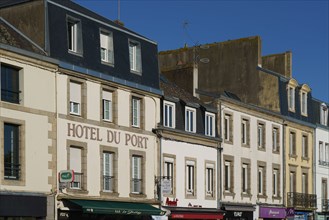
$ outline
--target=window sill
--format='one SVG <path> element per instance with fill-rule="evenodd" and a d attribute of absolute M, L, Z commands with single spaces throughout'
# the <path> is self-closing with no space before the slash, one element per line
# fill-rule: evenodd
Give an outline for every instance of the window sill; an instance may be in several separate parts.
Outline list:
<path fill-rule="evenodd" d="M 70 193 L 77 194 L 84 194 L 85 195 L 89 193 L 89 191 L 84 189 L 73 189 L 67 188 L 66 191 Z"/>
<path fill-rule="evenodd" d="M 272 200 L 280 200 L 283 199 L 279 196 L 272 196 Z"/>
<path fill-rule="evenodd" d="M 213 195 L 208 195 L 206 193 L 205 199 L 208 200 L 215 200 L 215 196 L 214 195 L 215 195 L 213 192 Z"/>
<path fill-rule="evenodd" d="M 141 193 L 130 193 L 129 196 L 133 198 L 146 198 L 147 196 L 145 194 Z"/>
<path fill-rule="evenodd" d="M 296 160 L 297 156 L 298 155 L 293 154 L 289 154 L 290 159 L 291 158 L 295 158 Z"/>
<path fill-rule="evenodd" d="M 109 62 L 102 60 L 101 59 L 101 63 L 104 65 L 111 66 L 109 67 L 114 67 L 114 63 Z"/>
<path fill-rule="evenodd" d="M 272 153 L 277 154 L 279 155 L 280 153 L 280 151 L 276 150 L 277 151 L 272 150 Z"/>
<path fill-rule="evenodd" d="M 250 148 L 250 144 L 242 144 L 241 146 L 246 148 Z"/>
<path fill-rule="evenodd" d="M 142 71 L 139 71 L 130 69 L 130 72 L 134 74 L 142 76 L 140 75 L 142 75 Z"/>
<path fill-rule="evenodd" d="M 196 199 L 197 197 L 194 192 L 192 195 L 192 193 L 186 192 L 185 197 L 187 199 Z"/>
<path fill-rule="evenodd" d="M 267 195 L 257 195 L 257 198 L 260 199 L 267 199 L 268 198 Z"/>
<path fill-rule="evenodd" d="M 242 192 L 241 195 L 242 198 L 251 198 L 252 196 L 252 194 L 244 192 Z"/>
<path fill-rule="evenodd" d="M 72 50 L 68 50 L 68 53 L 74 55 L 78 56 L 83 57 L 83 54 L 81 52 L 77 52 Z"/>
<path fill-rule="evenodd" d="M 225 145 L 226 144 L 230 144 L 233 145 L 233 141 L 231 140 L 224 140 Z"/>
<path fill-rule="evenodd" d="M 302 157 L 302 160 L 309 161 L 311 159 L 308 157 Z"/>
<path fill-rule="evenodd" d="M 234 197 L 235 195 L 235 193 L 233 192 L 228 191 L 224 191 L 223 194 L 225 196 L 229 196 Z"/>
<path fill-rule="evenodd" d="M 266 152 L 266 151 L 265 147 L 258 147 L 258 150 L 261 151 Z"/>
<path fill-rule="evenodd" d="M 119 193 L 115 192 L 105 191 L 100 191 L 100 195 L 103 197 L 119 197 Z"/>

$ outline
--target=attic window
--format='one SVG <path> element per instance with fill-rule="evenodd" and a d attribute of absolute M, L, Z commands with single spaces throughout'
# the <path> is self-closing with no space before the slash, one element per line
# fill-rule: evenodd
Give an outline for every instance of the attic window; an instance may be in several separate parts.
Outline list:
<path fill-rule="evenodd" d="M 72 53 L 81 54 L 82 54 L 82 37 L 81 24 L 80 20 L 75 19 L 70 17 L 68 17 L 67 20 L 67 31 L 68 47 L 68 51 Z"/>

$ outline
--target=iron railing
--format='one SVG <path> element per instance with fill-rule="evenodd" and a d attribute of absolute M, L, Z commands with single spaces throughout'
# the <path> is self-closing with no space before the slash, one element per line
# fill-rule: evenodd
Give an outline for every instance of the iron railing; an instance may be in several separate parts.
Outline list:
<path fill-rule="evenodd" d="M 5 163 L 4 166 L 4 177 L 5 179 L 9 179 L 18 180 L 20 177 L 20 164 L 9 163 Z"/>
<path fill-rule="evenodd" d="M 326 166 L 328 166 L 329 168 L 329 161 L 327 161 L 319 160 L 319 165 Z"/>
<path fill-rule="evenodd" d="M 20 91 L 15 91 L 3 89 L 1 89 L 1 100 L 4 101 L 5 101 L 18 104 L 19 102 L 19 97 Z"/>
<path fill-rule="evenodd" d="M 142 191 L 142 179 L 133 178 L 132 181 L 132 192 L 135 193 L 140 193 L 141 195 Z"/>
<path fill-rule="evenodd" d="M 322 212 L 329 212 L 329 199 L 322 199 Z"/>
<path fill-rule="evenodd" d="M 287 195 L 287 201 L 288 207 L 302 208 L 307 209 L 316 209 L 317 207 L 317 199 L 316 194 L 311 194 L 292 192 L 288 192 Z"/>
<path fill-rule="evenodd" d="M 74 181 L 70 183 L 70 188 L 73 189 L 82 189 L 83 185 L 83 173 L 74 172 Z"/>
<path fill-rule="evenodd" d="M 103 175 L 103 189 L 104 191 L 108 191 L 113 192 L 114 190 L 114 176 Z"/>

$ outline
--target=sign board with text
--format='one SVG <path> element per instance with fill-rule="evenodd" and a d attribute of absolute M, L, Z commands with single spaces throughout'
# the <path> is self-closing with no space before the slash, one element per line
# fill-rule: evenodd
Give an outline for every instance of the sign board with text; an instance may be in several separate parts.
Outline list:
<path fill-rule="evenodd" d="M 74 171 L 72 170 L 63 170 L 59 172 L 59 182 L 63 183 L 66 182 L 64 183 L 72 182 L 74 179 Z"/>

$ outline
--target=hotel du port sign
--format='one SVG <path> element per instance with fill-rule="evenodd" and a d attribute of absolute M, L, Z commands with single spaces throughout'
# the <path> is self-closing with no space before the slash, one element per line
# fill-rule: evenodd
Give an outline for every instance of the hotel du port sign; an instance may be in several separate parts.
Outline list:
<path fill-rule="evenodd" d="M 147 137 L 132 133 L 129 133 L 124 131 L 120 131 L 112 129 L 106 129 L 83 125 L 72 123 L 67 123 L 67 136 L 82 139 L 104 142 L 104 141 L 110 144 L 116 144 L 118 145 L 123 143 L 126 146 L 130 146 L 145 149 L 147 149 L 148 145 L 149 138 Z"/>

